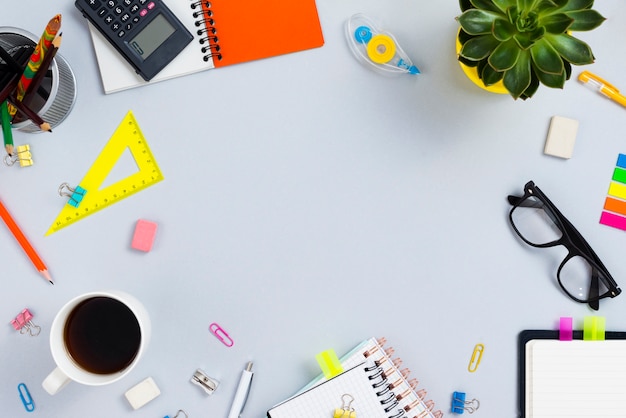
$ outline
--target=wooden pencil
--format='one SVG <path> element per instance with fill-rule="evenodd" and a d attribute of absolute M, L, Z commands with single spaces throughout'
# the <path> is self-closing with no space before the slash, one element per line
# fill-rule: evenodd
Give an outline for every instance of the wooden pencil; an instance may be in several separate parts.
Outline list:
<path fill-rule="evenodd" d="M 23 98 L 26 90 L 30 84 L 41 63 L 61 25 L 61 15 L 59 13 L 49 21 L 34 50 L 19 80 L 16 91 L 16 99 L 20 102 Z M 16 108 L 11 106 L 9 109 L 11 115 L 15 114 L 17 110 Z"/>
<path fill-rule="evenodd" d="M 20 75 L 16 73 L 11 76 L 11 77 L 4 87 L 0 90 L 0 102 L 2 102 L 8 99 L 11 94 L 15 89 L 19 80 Z"/>
<path fill-rule="evenodd" d="M 31 120 L 35 124 L 43 131 L 52 132 L 51 125 L 43 120 L 44 119 L 35 112 L 28 106 L 22 102 L 15 99 L 11 96 L 9 96 L 8 100 L 15 108 L 27 118 Z"/>
<path fill-rule="evenodd" d="M 39 68 L 33 77 L 31 82 L 25 92 L 22 102 L 28 106 L 36 95 L 38 89 L 46 75 L 61 44 L 62 38 L 62 33 L 61 33 L 53 39 L 50 47 L 44 57 Z"/>
<path fill-rule="evenodd" d="M 4 86 L 0 91 L 0 102 L 6 100 L 9 96 L 16 88 L 20 78 L 21 74 L 20 72 L 16 72 L 8 75 L 8 80 Z M 27 58 L 30 53 L 31 48 L 21 48 L 18 52 L 14 58 L 18 64 L 23 60 Z M 11 107 L 9 106 L 9 112 Z"/>

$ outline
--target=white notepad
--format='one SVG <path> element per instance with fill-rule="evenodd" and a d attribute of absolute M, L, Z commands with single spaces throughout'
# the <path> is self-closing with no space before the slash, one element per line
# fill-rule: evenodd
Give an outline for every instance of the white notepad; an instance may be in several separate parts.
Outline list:
<path fill-rule="evenodd" d="M 150 81 L 146 81 L 136 73 L 132 66 L 126 61 L 93 25 L 88 24 L 94 47 L 104 90 L 106 94 L 112 93 L 132 88 L 199 72 L 214 68 L 213 59 L 204 60 L 198 42 L 199 37 L 194 29 L 197 18 L 194 18 L 189 7 L 190 1 L 172 0 L 163 0 L 166 4 L 182 23 L 185 27 L 190 28 L 190 32 L 194 35 L 194 40 L 169 64 Z"/>
<path fill-rule="evenodd" d="M 626 417 L 626 340 L 586 341 L 582 340 L 564 341 L 548 339 L 529 340 L 525 346 L 525 418 L 595 418 Z"/>

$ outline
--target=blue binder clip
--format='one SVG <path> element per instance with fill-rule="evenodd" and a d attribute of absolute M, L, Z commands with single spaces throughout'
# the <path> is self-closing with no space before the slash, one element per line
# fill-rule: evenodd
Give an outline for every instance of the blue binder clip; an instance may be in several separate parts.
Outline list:
<path fill-rule="evenodd" d="M 20 383 L 17 387 L 22 402 L 27 412 L 33 412 L 35 408 L 35 406 L 32 398 L 28 390 L 28 389 L 24 383 Z"/>
<path fill-rule="evenodd" d="M 74 207 L 78 208 L 83 198 L 87 191 L 80 186 L 76 186 L 76 188 L 71 188 L 68 183 L 64 183 L 59 186 L 58 192 L 60 196 L 64 196 L 69 198 L 68 204 Z"/>
<path fill-rule="evenodd" d="M 454 391 L 452 397 L 451 412 L 457 414 L 462 414 L 466 411 L 470 414 L 474 412 L 478 409 L 480 405 L 478 399 L 473 399 L 470 401 L 466 401 L 466 395 L 464 392 L 460 392 Z"/>

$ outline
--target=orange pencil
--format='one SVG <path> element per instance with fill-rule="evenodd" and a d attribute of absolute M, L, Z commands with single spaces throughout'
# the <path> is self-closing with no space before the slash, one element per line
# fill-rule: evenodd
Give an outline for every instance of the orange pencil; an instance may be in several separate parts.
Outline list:
<path fill-rule="evenodd" d="M 14 220 L 1 201 L 0 202 L 0 216 L 3 220 L 35 267 L 50 284 L 54 284 L 46 266 L 15 222 Z"/>

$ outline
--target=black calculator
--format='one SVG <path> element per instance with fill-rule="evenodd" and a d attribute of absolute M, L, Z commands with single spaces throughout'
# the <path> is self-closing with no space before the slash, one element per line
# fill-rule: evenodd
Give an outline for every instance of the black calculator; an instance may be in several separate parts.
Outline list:
<path fill-rule="evenodd" d="M 193 38 L 191 34 L 165 4 L 160 0 L 76 0 L 75 5 L 83 14 L 133 67 L 142 78 L 148 81 L 156 75 L 168 64 L 190 43 Z"/>

